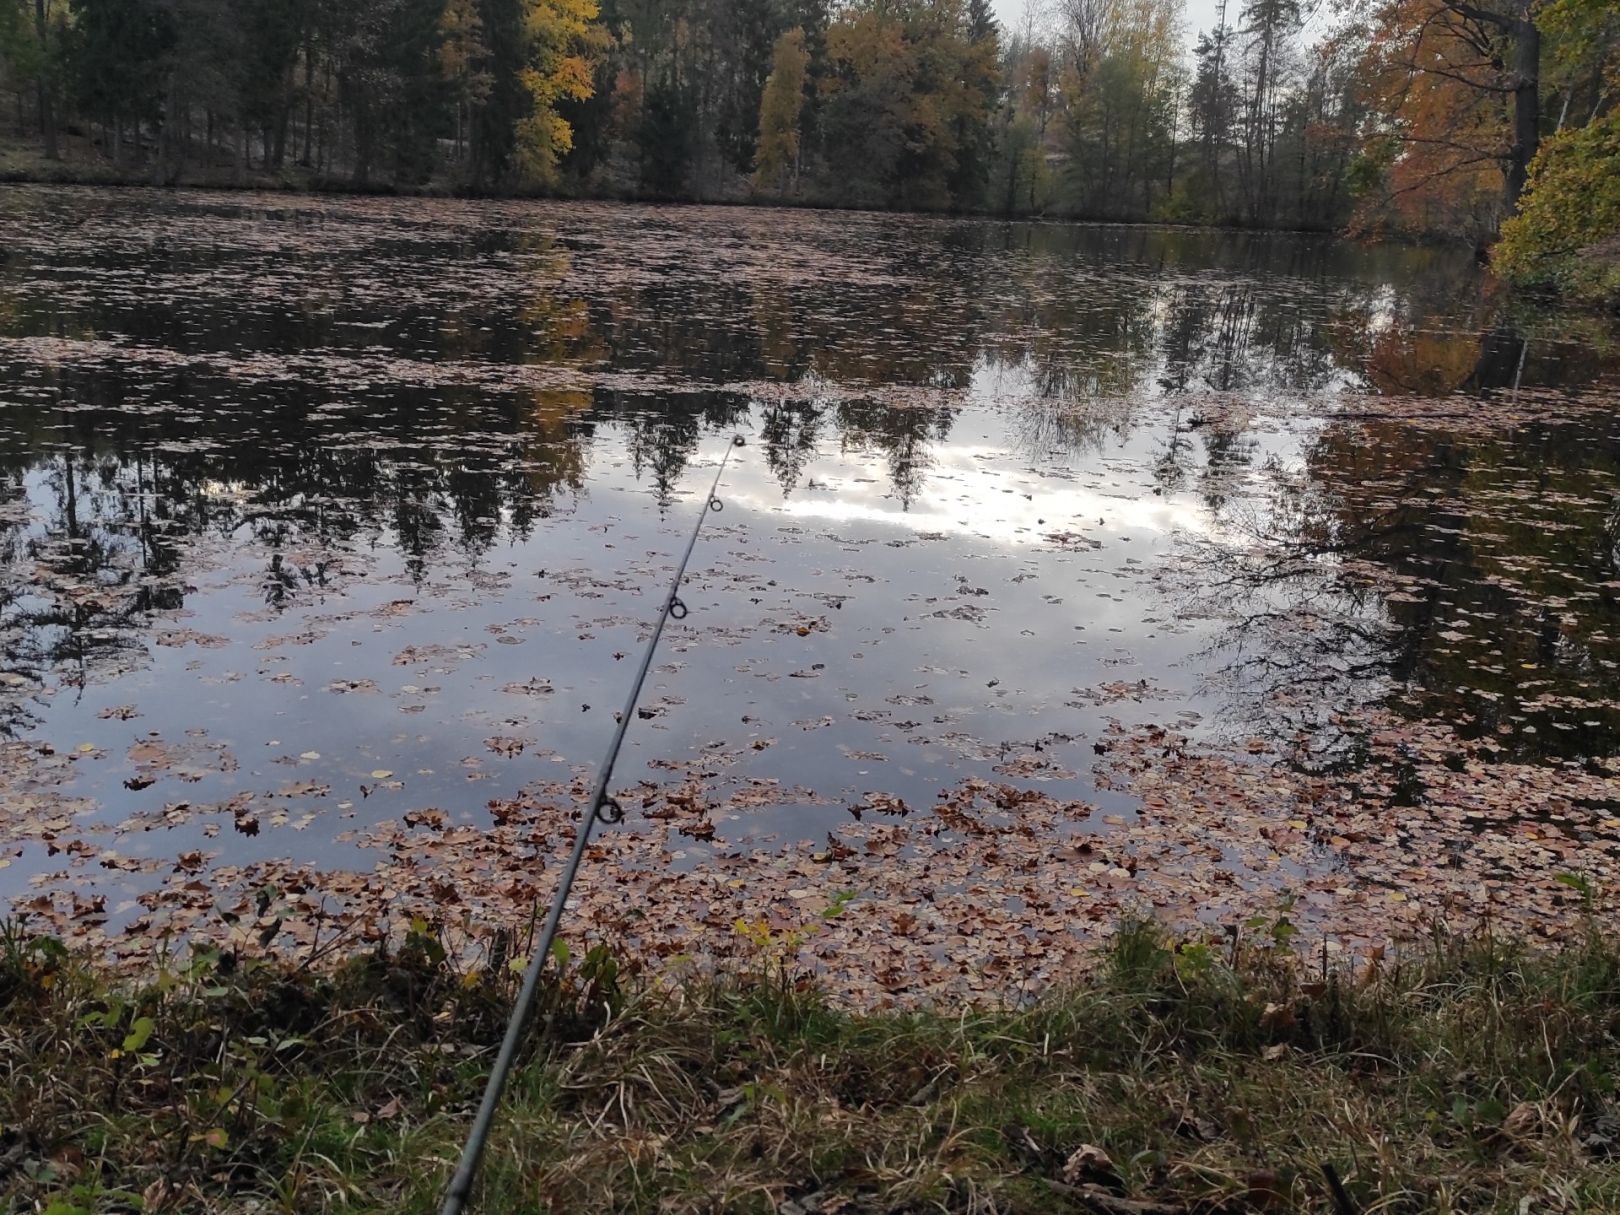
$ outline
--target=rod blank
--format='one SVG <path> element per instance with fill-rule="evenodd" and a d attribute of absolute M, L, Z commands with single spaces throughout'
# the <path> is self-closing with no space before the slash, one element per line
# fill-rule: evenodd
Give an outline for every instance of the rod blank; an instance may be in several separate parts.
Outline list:
<path fill-rule="evenodd" d="M 744 445 L 743 437 L 736 434 L 724 453 L 705 503 L 698 516 L 666 597 L 661 607 L 604 759 L 599 766 L 595 787 L 553 897 L 539 941 L 525 971 L 523 981 L 461 1157 L 440 1208 L 440 1215 L 461 1215 L 467 1204 L 500 1101 L 523 1038 L 565 905 L 596 823 L 621 822 L 624 810 L 607 792 L 617 759 L 668 618 L 683 619 L 688 611 L 677 593 L 707 515 L 723 507 L 716 492 L 733 448 Z"/>

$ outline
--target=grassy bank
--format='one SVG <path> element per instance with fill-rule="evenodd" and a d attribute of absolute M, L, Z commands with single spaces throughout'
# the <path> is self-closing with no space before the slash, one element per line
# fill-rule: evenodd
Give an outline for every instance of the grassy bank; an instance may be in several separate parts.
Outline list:
<path fill-rule="evenodd" d="M 1620 951 L 1595 931 L 1553 955 L 1486 938 L 1441 941 L 1357 973 L 1322 973 L 1280 947 L 1172 946 L 1151 926 L 1123 930 L 1088 982 L 1020 1011 L 849 1014 L 827 1003 L 808 982 L 768 971 L 664 991 L 623 980 L 605 953 L 572 962 L 548 995 L 543 1025 L 509 1095 L 484 1168 L 483 1211 L 1110 1212 L 1620 1210 L 1620 1118 L 1612 1105 L 1620 1060 Z M 325 969 L 204 954 L 134 988 L 12 928 L 0 954 L 0 1211 L 431 1211 L 457 1150 L 509 997 L 510 967 L 458 970 L 431 937 Z M 1344 1181 L 1336 1198 L 1322 1165 Z"/>

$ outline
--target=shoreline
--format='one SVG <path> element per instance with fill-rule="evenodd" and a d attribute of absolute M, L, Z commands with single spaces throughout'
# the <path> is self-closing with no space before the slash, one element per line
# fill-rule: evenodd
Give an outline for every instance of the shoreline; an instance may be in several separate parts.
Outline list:
<path fill-rule="evenodd" d="M 1145 219 L 1097 218 L 1086 216 L 941 209 L 921 210 L 838 204 L 807 199 L 663 197 L 608 192 L 488 191 L 461 188 L 449 183 L 430 183 L 414 187 L 390 183 L 364 184 L 334 180 L 297 182 L 282 179 L 198 178 L 159 181 L 146 174 L 69 171 L 60 175 L 0 169 L 0 186 L 32 186 L 66 188 L 139 189 L 167 192 L 192 191 L 237 194 L 266 193 L 315 198 L 389 198 L 470 201 L 517 201 L 618 204 L 650 207 L 804 211 L 816 213 L 910 217 L 928 220 L 973 220 L 993 223 L 1167 230 L 1227 235 L 1307 237 L 1364 245 L 1394 244 L 1414 247 L 1453 248 L 1458 242 L 1441 239 L 1423 240 L 1385 237 L 1369 240 L 1326 228 L 1295 228 L 1237 223 L 1203 223 Z"/>
<path fill-rule="evenodd" d="M 1273 933 L 1224 946 L 1172 939 L 1150 922 L 1123 924 L 1091 978 L 1028 1005 L 988 1010 L 852 1013 L 831 1005 L 809 977 L 762 959 L 706 981 L 658 987 L 609 948 L 558 960 L 495 1126 L 475 1210 L 836 1213 L 979 1211 L 1162 1215 L 1265 1210 L 1370 1211 L 1415 1201 L 1455 1210 L 1516 1210 L 1520 1195 L 1560 1192 L 1575 1210 L 1613 1210 L 1620 1194 L 1614 1076 L 1620 1073 L 1620 954 L 1594 921 L 1555 950 L 1533 950 L 1491 935 L 1444 938 L 1352 968 L 1300 962 Z M 435 1211 L 508 1011 L 515 979 L 500 940 L 481 966 L 457 966 L 429 926 L 417 925 L 403 943 L 323 968 L 206 950 L 166 961 L 144 985 L 111 979 L 49 938 L 30 938 L 10 922 L 0 932 L 0 1180 L 16 1199 L 56 1212 L 281 1209 Z"/>

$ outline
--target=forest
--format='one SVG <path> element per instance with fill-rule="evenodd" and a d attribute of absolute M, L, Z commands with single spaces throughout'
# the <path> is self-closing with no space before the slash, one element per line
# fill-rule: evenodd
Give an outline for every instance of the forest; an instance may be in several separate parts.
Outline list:
<path fill-rule="evenodd" d="M 0 83 L 19 145 L 37 149 L 32 171 L 11 167 L 7 177 L 54 177 L 52 162 L 92 159 L 107 180 L 805 204 L 1460 237 L 1482 247 L 1495 238 L 1537 172 L 1553 179 L 1511 240 L 1507 258 L 1524 279 L 1579 271 L 1577 251 L 1611 237 L 1619 224 L 1620 11 L 1608 0 L 1351 0 L 1328 12 L 1303 0 L 1227 0 L 1210 29 L 1190 30 L 1179 0 L 1031 0 L 1013 29 L 999 22 L 985 0 L 0 0 Z"/>

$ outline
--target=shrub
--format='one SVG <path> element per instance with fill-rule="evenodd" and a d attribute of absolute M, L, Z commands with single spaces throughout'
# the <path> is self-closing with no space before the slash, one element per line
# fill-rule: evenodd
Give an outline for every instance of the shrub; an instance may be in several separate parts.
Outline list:
<path fill-rule="evenodd" d="M 1549 289 L 1589 303 L 1620 306 L 1620 109 L 1583 128 L 1562 132 L 1546 141 L 1533 164 L 1530 180 L 1518 214 L 1504 223 L 1502 237 L 1492 257 L 1496 269 L 1510 284 Z"/>

